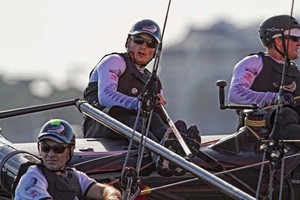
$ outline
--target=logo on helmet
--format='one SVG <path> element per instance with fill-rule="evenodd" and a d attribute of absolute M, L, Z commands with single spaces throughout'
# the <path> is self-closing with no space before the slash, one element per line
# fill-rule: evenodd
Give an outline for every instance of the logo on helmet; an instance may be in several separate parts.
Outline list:
<path fill-rule="evenodd" d="M 142 29 L 149 32 L 154 33 L 158 30 L 156 26 L 154 25 L 150 25 L 152 26 L 143 26 L 143 28 Z"/>
<path fill-rule="evenodd" d="M 66 135 L 66 131 L 63 125 L 57 125 L 59 126 L 54 126 L 49 128 L 48 131 L 51 132 L 57 133 L 61 135 L 65 135 L 64 136 Z"/>
<path fill-rule="evenodd" d="M 274 32 L 277 31 L 275 32 L 279 31 L 282 31 L 282 29 L 278 29 L 278 28 L 273 27 L 271 28 L 267 28 L 266 31 Z"/>

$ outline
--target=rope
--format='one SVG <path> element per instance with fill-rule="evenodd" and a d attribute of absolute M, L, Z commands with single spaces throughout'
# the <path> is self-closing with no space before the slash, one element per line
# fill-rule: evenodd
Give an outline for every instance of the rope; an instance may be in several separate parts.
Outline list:
<path fill-rule="evenodd" d="M 246 127 L 257 139 L 261 139 L 260 138 L 256 132 L 252 130 L 249 126 L 246 126 Z"/>
<path fill-rule="evenodd" d="M 300 142 L 300 140 L 279 140 L 282 142 L 286 142 L 291 143 L 296 142 Z M 270 140 L 262 140 L 262 142 L 267 142 Z"/>
<path fill-rule="evenodd" d="M 263 127 L 265 124 L 265 120 L 259 120 L 261 121 L 253 120 L 252 120 L 245 118 L 245 125 L 248 130 L 258 139 L 262 138 L 250 127 Z"/>
<path fill-rule="evenodd" d="M 265 120 L 257 121 L 258 120 L 253 120 L 245 119 L 245 125 L 248 126 L 257 127 L 261 127 L 265 125 Z"/>

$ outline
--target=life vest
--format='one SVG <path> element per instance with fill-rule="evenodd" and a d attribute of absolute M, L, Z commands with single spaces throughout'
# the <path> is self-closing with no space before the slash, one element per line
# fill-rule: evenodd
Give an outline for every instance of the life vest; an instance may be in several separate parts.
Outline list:
<path fill-rule="evenodd" d="M 105 57 L 109 55 L 116 54 L 121 55 L 124 59 L 126 64 L 126 68 L 123 74 L 119 78 L 118 86 L 117 87 L 117 91 L 126 95 L 134 97 L 137 97 L 143 92 L 145 85 L 151 76 L 151 74 L 146 68 L 144 74 L 139 71 L 136 67 L 133 61 L 130 57 L 128 53 L 112 53 L 104 56 L 99 62 Z M 83 116 L 82 130 L 85 137 L 105 137 L 120 138 L 121 136 L 113 131 L 102 124 L 97 122 L 91 118 L 87 116 Z M 98 95 L 98 82 L 90 82 L 87 87 L 84 91 L 84 99 L 90 104 L 96 108 L 105 112 L 110 115 L 111 107 L 107 108 L 104 106 L 99 104 Z M 166 118 L 162 111 L 159 107 L 155 107 L 154 112 L 158 113 L 161 119 L 166 123 Z M 115 115 L 122 114 L 124 108 L 116 106 L 111 106 L 115 108 L 113 112 Z M 157 94 L 161 90 L 162 86 L 160 81 L 161 80 L 157 79 Z M 95 68 L 90 72 L 90 77 L 94 69 Z M 136 114 L 136 111 L 130 111 Z"/>
<path fill-rule="evenodd" d="M 270 56 L 266 56 L 264 52 L 254 53 L 249 55 L 258 55 L 262 57 L 263 61 L 263 68 L 257 76 L 251 87 L 251 90 L 262 92 L 271 92 L 278 93 L 281 83 L 283 68 L 283 64 L 277 62 L 273 60 Z M 300 77 L 299 73 L 298 68 L 293 62 L 290 62 L 288 67 L 287 65 L 285 71 L 285 76 L 284 85 L 289 85 L 294 82 L 296 85 L 296 90 L 292 92 L 293 96 L 300 96 Z M 244 122 L 245 114 L 239 110 L 237 112 L 239 115 L 239 122 L 237 127 L 237 131 L 238 129 L 244 126 Z M 274 120 L 274 116 L 273 112 L 269 111 L 265 118 L 266 118 L 266 123 L 269 128 Z M 295 106 L 294 110 L 298 113 L 300 113 L 300 108 Z"/>
<path fill-rule="evenodd" d="M 263 67 L 261 71 L 256 78 L 252 86 L 251 85 L 251 89 L 260 92 L 279 92 L 279 90 L 281 83 L 283 68 L 283 64 L 278 63 L 271 58 L 271 57 L 264 55 L 265 54 L 261 52 L 257 54 L 263 57 Z M 299 71 L 297 67 L 294 63 L 291 62 L 290 65 L 286 66 L 285 71 L 284 85 L 290 85 L 294 82 L 296 84 L 296 88 L 295 91 L 291 92 L 294 96 L 299 96 L 300 94 L 300 75 Z"/>
<path fill-rule="evenodd" d="M 119 78 L 118 86 L 117 87 L 117 91 L 126 95 L 134 97 L 138 97 L 143 91 L 145 85 L 151 75 L 151 74 L 146 68 L 144 74 L 139 71 L 136 67 L 134 63 L 127 53 L 112 53 L 104 56 L 100 61 L 105 57 L 109 55 L 116 54 L 121 55 L 124 59 L 126 63 L 126 68 L 124 72 Z M 84 92 L 84 99 L 87 100 L 90 104 L 94 104 L 95 106 L 98 102 L 98 104 L 101 108 L 101 105 L 99 105 L 98 96 L 98 82 L 90 82 Z M 158 83 L 157 92 L 158 94 L 161 88 L 162 88 L 160 80 L 158 78 Z M 95 68 L 91 71 L 90 76 L 92 72 Z"/>
<path fill-rule="evenodd" d="M 58 200 L 84 200 L 83 196 L 78 178 L 74 172 L 71 168 L 66 168 L 64 174 L 61 176 L 56 175 L 55 172 L 47 170 L 43 165 L 37 165 L 42 172 L 46 179 L 48 183 L 48 187 L 47 190 L 53 199 Z"/>

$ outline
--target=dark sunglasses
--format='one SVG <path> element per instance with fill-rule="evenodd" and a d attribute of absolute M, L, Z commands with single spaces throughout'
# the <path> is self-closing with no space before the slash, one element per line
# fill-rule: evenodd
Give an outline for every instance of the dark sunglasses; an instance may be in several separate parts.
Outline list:
<path fill-rule="evenodd" d="M 300 37 L 299 36 L 295 36 L 289 35 L 291 36 L 284 36 L 285 39 L 290 39 L 294 42 L 299 42 L 300 41 Z"/>
<path fill-rule="evenodd" d="M 70 145 L 66 145 L 60 144 L 52 146 L 51 146 L 47 144 L 41 144 L 41 151 L 47 153 L 49 153 L 51 149 L 52 149 L 54 153 L 59 154 L 63 153 L 65 150 L 65 149 L 70 147 Z"/>
<path fill-rule="evenodd" d="M 146 42 L 146 46 L 150 48 L 155 48 L 159 45 L 158 44 L 157 42 L 152 40 L 148 40 L 144 38 L 137 36 L 131 36 L 131 40 L 132 39 L 134 43 L 141 45 L 145 42 Z"/>

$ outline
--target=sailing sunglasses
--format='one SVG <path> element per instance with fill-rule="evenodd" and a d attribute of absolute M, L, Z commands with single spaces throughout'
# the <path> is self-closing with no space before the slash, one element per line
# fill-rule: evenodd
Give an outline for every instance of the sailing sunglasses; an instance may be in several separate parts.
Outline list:
<path fill-rule="evenodd" d="M 41 151 L 47 153 L 49 153 L 51 149 L 52 149 L 54 153 L 59 154 L 63 153 L 65 150 L 65 149 L 70 147 L 70 145 L 66 145 L 60 144 L 52 146 L 51 146 L 47 144 L 41 144 Z"/>
<path fill-rule="evenodd" d="M 141 45 L 145 42 L 146 42 L 146 46 L 149 48 L 155 48 L 159 45 L 158 44 L 156 41 L 152 40 L 148 40 L 144 38 L 137 36 L 131 36 L 131 40 L 132 39 L 134 43 Z"/>
<path fill-rule="evenodd" d="M 284 36 L 285 39 L 290 39 L 294 42 L 299 42 L 300 41 L 300 37 L 299 36 L 295 36 L 289 35 L 291 36 Z"/>

